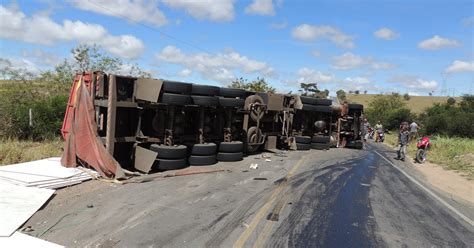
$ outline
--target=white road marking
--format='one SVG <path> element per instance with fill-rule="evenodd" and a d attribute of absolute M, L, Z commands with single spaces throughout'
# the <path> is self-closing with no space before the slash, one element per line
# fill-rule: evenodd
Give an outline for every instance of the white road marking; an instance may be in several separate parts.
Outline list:
<path fill-rule="evenodd" d="M 376 153 L 391 165 L 398 170 L 410 180 L 421 188 L 435 199 L 439 201 L 439 202 L 461 218 L 472 226 L 474 226 L 474 221 L 469 218 L 463 214 L 451 205 L 438 196 L 432 191 L 423 185 L 418 181 L 401 169 L 400 168 L 385 157 L 376 151 L 372 150 Z"/>

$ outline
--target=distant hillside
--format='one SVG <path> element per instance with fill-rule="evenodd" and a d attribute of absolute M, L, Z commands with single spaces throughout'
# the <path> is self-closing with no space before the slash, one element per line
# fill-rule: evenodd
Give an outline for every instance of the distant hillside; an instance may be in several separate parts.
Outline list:
<path fill-rule="evenodd" d="M 406 106 L 414 113 L 421 113 L 427 108 L 436 103 L 445 103 L 449 97 L 433 96 L 410 96 L 410 100 L 406 101 Z M 374 94 L 361 94 L 357 95 L 353 94 L 347 94 L 347 98 L 350 102 L 354 102 L 359 103 L 364 105 L 364 107 L 368 107 L 370 103 L 376 95 Z M 458 103 L 461 99 L 461 97 L 454 97 Z"/>

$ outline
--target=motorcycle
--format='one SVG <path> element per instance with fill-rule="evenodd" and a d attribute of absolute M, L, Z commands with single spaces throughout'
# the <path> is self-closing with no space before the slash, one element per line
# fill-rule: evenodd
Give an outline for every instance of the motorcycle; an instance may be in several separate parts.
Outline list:
<path fill-rule="evenodd" d="M 417 150 L 415 160 L 419 163 L 424 163 L 426 160 L 426 153 L 427 151 L 430 147 L 430 138 L 427 136 L 425 136 L 418 140 L 417 144 L 416 144 L 418 149 Z"/>
<path fill-rule="evenodd" d="M 373 139 L 374 138 L 375 130 L 374 129 L 369 127 L 368 130 L 368 139 Z"/>
<path fill-rule="evenodd" d="M 378 131 L 376 132 L 378 137 L 376 140 L 376 142 L 382 142 L 383 144 L 385 136 L 383 131 Z"/>

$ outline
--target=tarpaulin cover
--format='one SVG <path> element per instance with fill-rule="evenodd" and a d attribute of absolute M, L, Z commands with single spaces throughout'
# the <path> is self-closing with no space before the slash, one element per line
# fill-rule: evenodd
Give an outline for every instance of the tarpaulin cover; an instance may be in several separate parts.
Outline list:
<path fill-rule="evenodd" d="M 112 155 L 108 153 L 97 134 L 97 125 L 94 117 L 95 111 L 87 88 L 83 82 L 82 75 L 77 75 L 78 80 L 75 80 L 68 104 L 69 104 L 68 113 L 64 121 L 69 130 L 65 130 L 66 132 L 64 150 L 61 160 L 61 164 L 66 167 L 77 167 L 76 158 L 80 159 L 92 167 L 104 177 L 109 178 L 120 178 L 124 176 L 124 173 L 118 162 L 114 159 Z"/>

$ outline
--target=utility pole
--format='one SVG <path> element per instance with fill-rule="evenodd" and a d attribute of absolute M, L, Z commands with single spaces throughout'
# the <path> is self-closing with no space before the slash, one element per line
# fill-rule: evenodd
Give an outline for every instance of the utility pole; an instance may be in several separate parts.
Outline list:
<path fill-rule="evenodd" d="M 447 96 L 448 94 L 447 80 L 448 74 L 444 72 L 442 74 L 441 72 L 442 79 L 442 83 L 440 95 L 443 96 Z"/>

